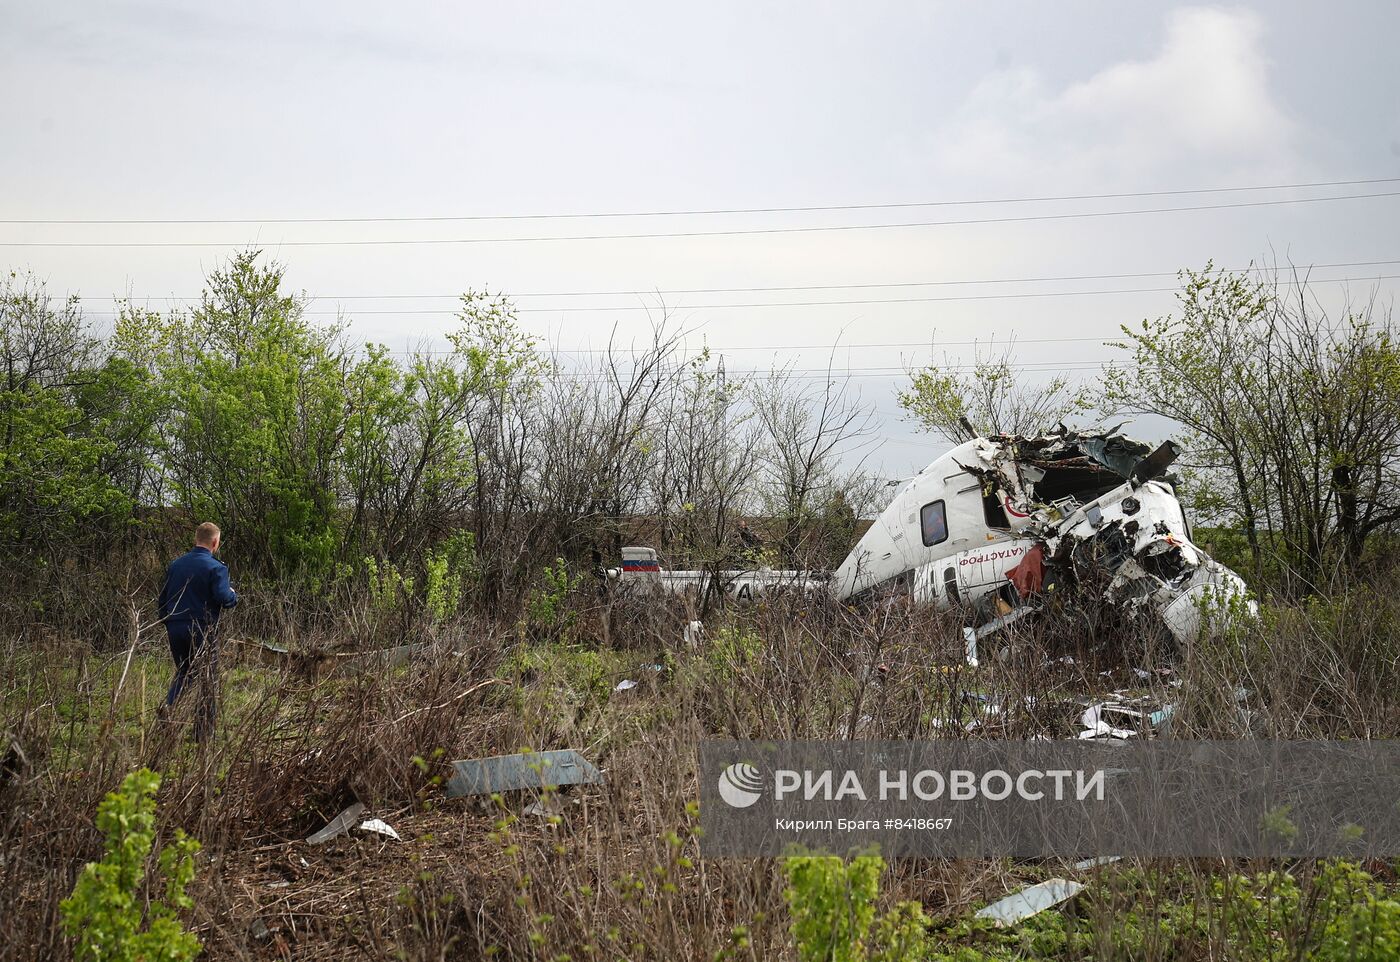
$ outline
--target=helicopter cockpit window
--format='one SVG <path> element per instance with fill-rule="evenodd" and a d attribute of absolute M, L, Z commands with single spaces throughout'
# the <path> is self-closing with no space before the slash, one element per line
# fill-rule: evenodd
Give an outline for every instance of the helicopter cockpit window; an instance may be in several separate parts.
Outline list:
<path fill-rule="evenodd" d="M 982 498 L 985 522 L 990 529 L 1009 529 L 1011 525 L 1000 496 L 1000 489 L 994 486 L 983 488 Z"/>
<path fill-rule="evenodd" d="M 948 535 L 945 502 L 941 500 L 923 505 L 920 514 L 922 541 L 925 546 L 933 546 L 946 540 Z"/>

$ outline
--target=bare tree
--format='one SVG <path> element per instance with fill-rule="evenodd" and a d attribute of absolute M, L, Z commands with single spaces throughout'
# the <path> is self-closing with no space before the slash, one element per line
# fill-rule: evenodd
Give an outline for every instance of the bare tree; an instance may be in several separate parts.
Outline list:
<path fill-rule="evenodd" d="M 799 567 L 816 558 L 825 565 L 833 545 L 852 539 L 857 502 L 866 500 L 858 491 L 867 481 L 862 472 L 874 420 L 873 408 L 851 393 L 849 376 L 836 375 L 834 349 L 823 378 L 807 382 L 787 368 L 775 369 L 768 379 L 755 385 L 751 401 L 762 429 L 764 442 L 763 503 L 779 529 L 776 533 L 784 566 Z"/>
<path fill-rule="evenodd" d="M 668 397 L 677 390 L 682 367 L 677 359 L 686 331 L 670 327 L 664 312 L 652 329 L 650 341 L 640 348 L 619 346 L 614 335 L 602 357 L 553 382 L 543 396 L 539 472 L 540 499 L 551 515 L 550 531 L 554 544 L 566 551 L 586 545 L 616 557 L 645 496 L 649 466 L 659 453 L 649 441 Z"/>

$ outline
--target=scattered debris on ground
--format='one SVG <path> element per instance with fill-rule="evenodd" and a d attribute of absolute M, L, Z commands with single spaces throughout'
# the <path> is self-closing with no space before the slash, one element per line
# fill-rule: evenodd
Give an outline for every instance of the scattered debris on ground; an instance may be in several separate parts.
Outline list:
<path fill-rule="evenodd" d="M 1124 740 L 1138 738 L 1150 738 L 1163 733 L 1176 711 L 1175 703 L 1161 703 L 1150 694 L 1132 694 L 1122 690 L 1114 692 L 1111 699 L 1089 704 L 1078 718 L 1082 729 L 1076 737 L 1082 740 Z"/>

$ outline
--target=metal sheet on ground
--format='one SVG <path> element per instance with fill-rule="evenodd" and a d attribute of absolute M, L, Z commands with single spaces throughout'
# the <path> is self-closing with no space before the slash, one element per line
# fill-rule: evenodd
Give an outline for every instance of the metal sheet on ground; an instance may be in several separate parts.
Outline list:
<path fill-rule="evenodd" d="M 1081 883 L 1055 878 L 1026 888 L 984 908 L 976 913 L 977 918 L 990 918 L 999 926 L 1009 926 L 1071 899 L 1084 887 Z"/>
<path fill-rule="evenodd" d="M 447 796 L 451 798 L 519 790 L 580 784 L 600 784 L 603 780 L 601 772 L 574 750 L 558 750 L 453 761 L 454 773 L 446 785 Z"/>

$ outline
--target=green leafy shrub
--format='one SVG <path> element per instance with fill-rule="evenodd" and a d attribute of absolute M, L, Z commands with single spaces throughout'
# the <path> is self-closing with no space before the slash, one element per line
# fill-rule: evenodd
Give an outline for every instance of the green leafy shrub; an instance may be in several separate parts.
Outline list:
<path fill-rule="evenodd" d="M 886 914 L 876 917 L 880 877 L 885 865 L 883 858 L 868 854 L 846 862 L 834 856 L 803 856 L 786 859 L 785 868 L 788 879 L 786 894 L 791 916 L 791 930 L 801 962 L 912 962 L 926 958 L 928 920 L 917 902 L 899 902 Z"/>
<path fill-rule="evenodd" d="M 530 738 L 545 741 L 576 736 L 579 728 L 592 731 L 592 725 L 599 722 L 612 694 L 613 678 L 621 669 L 618 660 L 605 653 L 585 648 L 546 642 L 521 642 L 508 652 L 502 666 L 501 677 L 520 683 L 511 685 L 509 698 L 512 707 Z"/>
<path fill-rule="evenodd" d="M 425 564 L 425 606 L 432 621 L 438 623 L 448 620 L 458 612 L 462 601 L 465 578 L 472 573 L 474 557 L 473 553 L 474 539 L 469 532 L 458 532 L 449 538 L 441 545 L 428 553 Z"/>
<path fill-rule="evenodd" d="M 196 958 L 202 947 L 196 935 L 183 929 L 176 912 L 194 905 L 184 890 L 195 874 L 194 857 L 200 844 L 177 829 L 173 843 L 161 849 L 157 858 L 159 881 L 163 881 L 164 899 L 152 900 L 143 912 L 142 885 L 154 841 L 155 795 L 161 777 L 148 769 L 140 769 L 126 776 L 119 791 L 108 794 L 98 810 L 97 825 L 105 837 L 105 854 L 100 861 L 85 865 L 70 897 L 60 904 L 65 931 L 76 940 L 75 956 L 79 962 L 182 962 Z"/>
<path fill-rule="evenodd" d="M 972 930 L 965 925 L 939 934 L 958 942 L 975 940 L 996 953 L 1020 953 L 1026 957 L 1076 959 L 1090 957 L 1135 959 L 1215 957 L 1250 962 L 1292 959 L 1307 962 L 1367 962 L 1400 958 L 1400 902 L 1353 862 L 1333 860 L 1252 874 L 1228 873 L 1200 880 L 1183 867 L 1160 867 L 1150 872 L 1134 866 L 1107 875 L 1085 893 L 1086 908 L 1077 920 L 1064 913 L 1046 912 L 1009 930 Z"/>
<path fill-rule="evenodd" d="M 365 557 L 364 562 L 371 604 L 374 610 L 381 615 L 391 614 L 399 609 L 404 600 L 411 596 L 414 585 L 413 578 L 404 576 L 393 562 L 387 560 L 379 561 L 372 557 Z"/>
<path fill-rule="evenodd" d="M 1378 962 L 1400 958 L 1400 901 L 1388 897 L 1382 887 L 1354 863 L 1338 860 L 1319 863 L 1316 873 L 1302 884 L 1287 872 L 1273 871 L 1253 876 L 1231 875 L 1214 883 L 1213 895 L 1220 905 L 1226 934 L 1243 958 L 1262 960 L 1289 957 L 1321 962 Z"/>
<path fill-rule="evenodd" d="M 582 575 L 570 575 L 564 558 L 558 558 L 553 566 L 546 565 L 542 572 L 540 583 L 532 590 L 527 600 L 526 613 L 530 629 L 538 635 L 563 639 L 567 639 L 577 620 L 577 614 L 567 608 L 567 599 L 582 583 Z"/>

